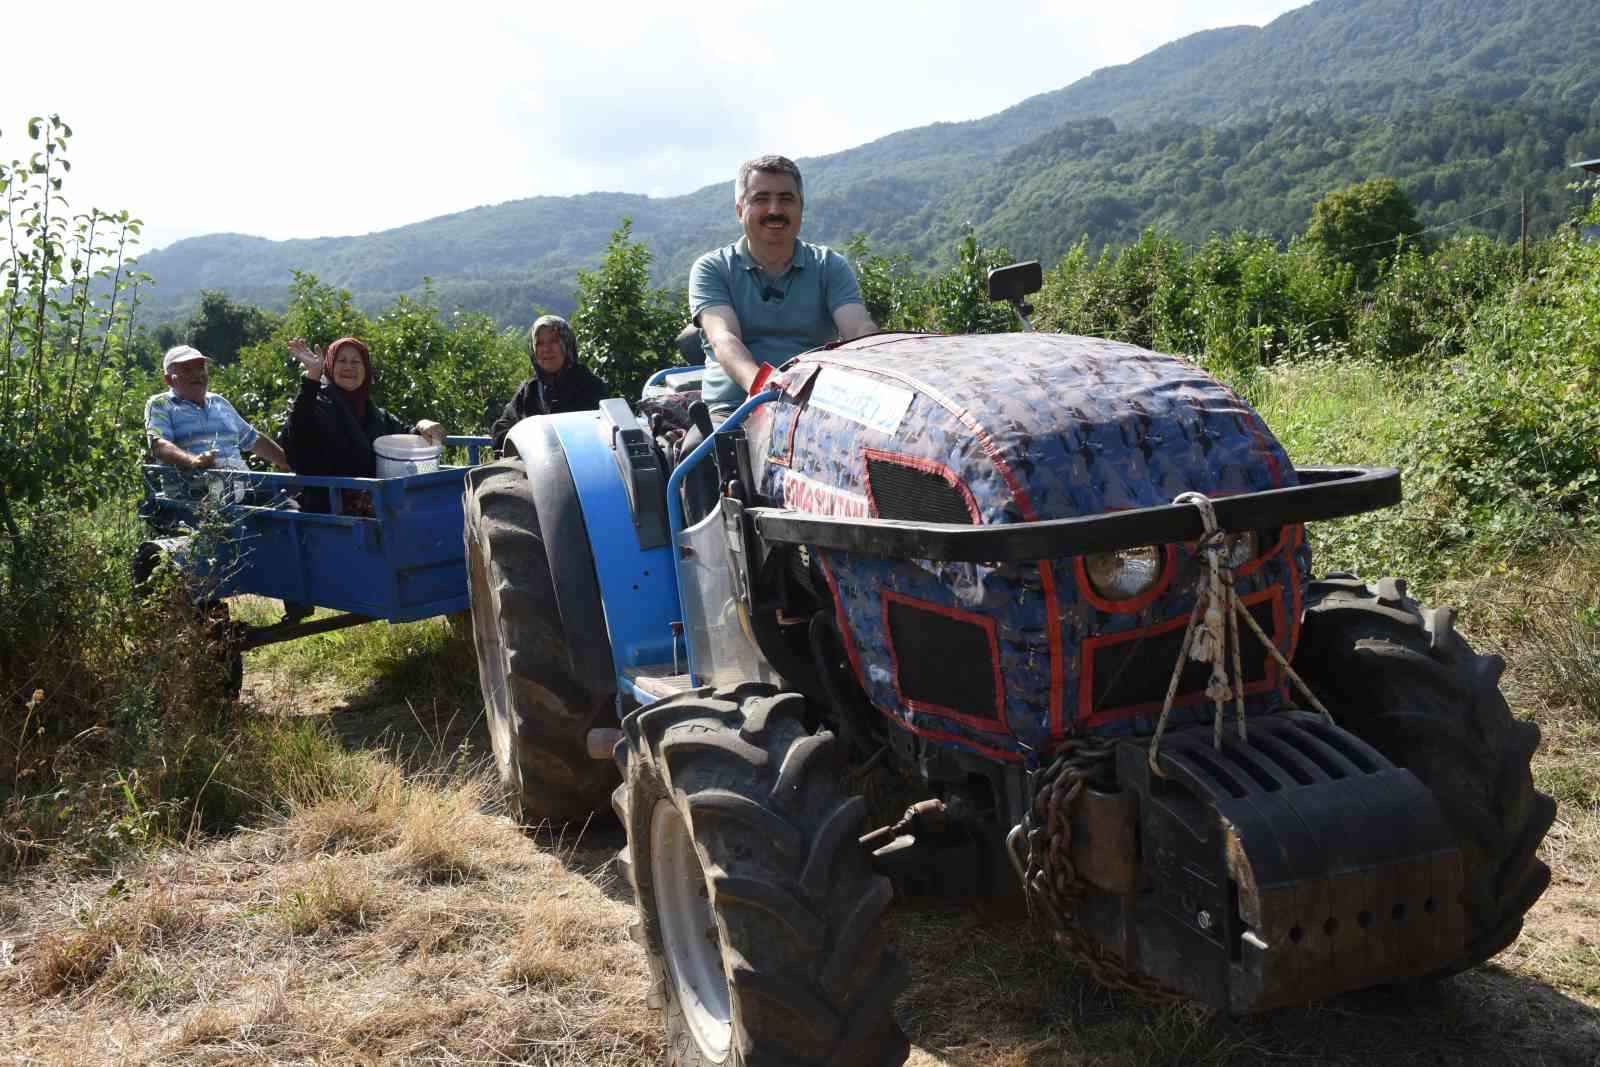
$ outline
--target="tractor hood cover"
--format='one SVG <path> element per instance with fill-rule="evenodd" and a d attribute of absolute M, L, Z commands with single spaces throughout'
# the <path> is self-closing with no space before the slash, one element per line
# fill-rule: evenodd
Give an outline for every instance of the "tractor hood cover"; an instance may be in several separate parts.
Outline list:
<path fill-rule="evenodd" d="M 1252 408 L 1232 390 L 1187 360 L 1101 339 L 1042 333 L 948 336 L 885 333 L 804 354 L 786 369 L 786 393 L 747 424 L 760 492 L 777 505 L 811 514 L 995 525 L 1078 517 L 1166 504 L 1187 490 L 1224 496 L 1296 485 L 1291 460 Z M 1183 546 L 1162 546 L 1166 558 L 1157 587 L 1125 602 L 1107 602 L 1089 587 L 1079 558 L 1006 565 L 893 561 L 834 551 L 818 552 L 858 678 L 879 710 L 929 740 L 1013 761 L 1074 733 L 1148 733 L 1160 708 L 1143 700 L 1112 707 L 1105 700 L 1150 688 L 1086 682 L 1096 663 L 1116 662 L 1123 671 L 1170 673 L 1172 666 L 1095 650 L 1164 633 L 1192 607 L 1192 553 Z M 1261 531 L 1258 557 L 1238 570 L 1239 587 L 1284 653 L 1292 652 L 1307 561 L 1300 526 Z M 1256 711 L 1275 703 L 1282 681 L 1271 665 L 1256 675 L 1250 690 Z M 1186 683 L 1175 706 L 1179 719 L 1205 717 L 1198 695 Z"/>

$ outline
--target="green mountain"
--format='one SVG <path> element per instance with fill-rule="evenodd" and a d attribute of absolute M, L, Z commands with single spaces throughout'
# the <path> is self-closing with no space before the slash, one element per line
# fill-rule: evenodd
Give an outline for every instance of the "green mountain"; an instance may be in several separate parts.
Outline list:
<path fill-rule="evenodd" d="M 1333 188 L 1382 174 L 1401 180 L 1430 226 L 1462 225 L 1508 236 L 1518 231 L 1521 194 L 1528 194 L 1530 227 L 1546 232 L 1570 207 L 1568 161 L 1600 154 L 1600 10 L 1569 0 L 1318 0 L 1263 27 L 1234 27 L 1195 34 L 982 119 L 907 130 L 849 150 L 800 162 L 807 178 L 807 237 L 836 245 L 864 232 L 877 250 L 937 263 L 965 223 L 1018 256 L 1053 260 L 1083 236 L 1094 246 L 1128 239 L 1153 224 L 1195 241 L 1216 230 L 1252 229 L 1286 237 L 1302 228 L 1314 201 Z M 576 269 L 596 263 L 609 233 L 625 215 L 655 255 L 658 280 L 677 285 L 696 254 L 732 238 L 729 182 L 673 198 L 608 193 L 526 199 L 467 211 L 365 236 L 275 242 L 231 233 L 193 238 L 143 257 L 158 286 L 147 306 L 155 319 L 180 315 L 206 287 L 269 306 L 283 301 L 291 270 L 304 270 L 351 290 L 369 308 L 420 288 L 427 277 L 442 304 L 482 310 L 507 323 L 527 323 L 539 308 L 570 309 Z"/>

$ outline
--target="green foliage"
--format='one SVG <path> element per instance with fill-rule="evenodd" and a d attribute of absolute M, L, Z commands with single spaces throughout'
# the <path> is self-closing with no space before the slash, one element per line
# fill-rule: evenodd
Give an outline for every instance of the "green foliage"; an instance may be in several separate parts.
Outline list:
<path fill-rule="evenodd" d="M 230 745 L 220 633 L 195 609 L 173 580 L 158 581 L 148 598 L 134 594 L 129 563 L 140 532 L 128 517 L 93 518 L 38 509 L 21 517 L 18 536 L 0 572 L 0 697 L 0 862 L 0 868 L 55 853 L 90 864 L 103 862 L 122 850 L 190 829 L 231 826 L 251 802 L 226 786 L 236 775 L 218 772 Z"/>
<path fill-rule="evenodd" d="M 1006 265 L 1012 261 L 1009 253 L 1003 248 L 980 246 L 974 230 L 968 226 L 958 243 L 954 265 L 934 278 L 926 289 L 929 306 L 926 318 L 928 328 L 941 333 L 993 333 L 1016 329 L 1014 314 L 1008 305 L 990 302 L 987 295 L 987 274 L 990 269 Z"/>
<path fill-rule="evenodd" d="M 1378 280 L 1351 333 L 1357 350 L 1389 361 L 1414 357 L 1451 358 L 1463 352 L 1472 322 L 1484 304 L 1510 287 L 1517 277 L 1517 250 L 1480 235 L 1454 239 L 1432 256 L 1411 245 L 1386 258 L 1379 266 Z"/>
<path fill-rule="evenodd" d="M 1498 514 L 1512 508 L 1554 511 L 1593 525 L 1600 494 L 1600 271 L 1600 246 L 1566 233 L 1540 252 L 1549 259 L 1529 282 L 1492 293 L 1468 323 L 1461 353 L 1445 364 L 1437 407 L 1422 433 L 1421 445 L 1438 458 L 1446 478 L 1468 504 Z"/>
<path fill-rule="evenodd" d="M 295 273 L 293 301 L 270 338 L 241 350 L 238 361 L 215 374 L 212 389 L 231 401 L 240 413 L 267 434 L 278 432 L 299 384 L 298 366 L 287 353 L 287 341 L 299 336 L 320 347 L 342 336 L 357 336 L 369 345 L 373 366 L 373 397 L 402 419 L 430 418 L 442 423 L 451 434 L 483 434 L 527 372 L 527 359 L 520 340 L 514 333 L 499 331 L 485 315 L 457 312 L 444 315 L 425 286 L 421 299 L 401 297 L 376 319 L 369 319 L 355 307 L 349 292 L 324 284 L 311 274 Z"/>
<path fill-rule="evenodd" d="M 583 362 L 611 387 L 613 395 L 636 396 L 645 379 L 655 370 L 678 361 L 674 339 L 688 320 L 687 297 L 683 291 L 671 292 L 650 287 L 649 267 L 653 254 L 632 236 L 632 219 L 625 217 L 611 234 L 599 269 L 577 272 L 577 309 L 571 320 Z"/>
<path fill-rule="evenodd" d="M 925 285 L 914 269 L 908 256 L 886 256 L 872 252 L 866 234 L 857 234 L 842 251 L 854 269 L 866 308 L 873 321 L 884 331 L 898 330 L 913 331 L 923 328 L 926 304 Z"/>
<path fill-rule="evenodd" d="M 1354 267 L 1359 285 L 1366 287 L 1371 283 L 1385 258 L 1396 253 L 1421 232 L 1414 204 L 1394 180 L 1380 177 L 1326 194 L 1313 208 L 1305 236 L 1308 245 L 1320 251 L 1332 261 Z"/>
<path fill-rule="evenodd" d="M 916 272 L 908 257 L 873 254 L 865 234 L 854 237 L 843 250 L 855 270 L 867 310 L 880 329 L 950 333 L 990 333 L 1017 329 L 1015 315 L 1008 305 L 991 303 L 987 296 L 987 272 L 1012 261 L 1006 249 L 982 245 L 970 226 L 955 244 L 954 263 L 949 269 L 924 278 Z"/>
<path fill-rule="evenodd" d="M 221 291 L 208 289 L 201 292 L 199 306 L 182 327 L 181 334 L 184 343 L 194 346 L 221 366 L 232 364 L 241 349 L 264 341 L 274 333 L 274 316 L 252 305 L 236 301 Z"/>
<path fill-rule="evenodd" d="M 1269 238 L 1246 234 L 1214 235 L 1198 249 L 1188 250 L 1169 234 L 1149 230 L 1134 244 L 1091 258 L 1086 242 L 1081 242 L 1049 272 L 1037 301 L 1039 328 L 1111 338 L 1161 350 L 1193 355 L 1214 367 L 1228 367 L 1244 375 L 1283 356 L 1333 352 L 1344 343 L 1354 296 L 1351 270 L 1329 269 L 1325 261 L 1296 244 L 1285 253 Z"/>
<path fill-rule="evenodd" d="M 125 212 L 109 214 L 96 209 L 72 215 L 62 191 L 70 165 L 65 152 L 72 130 L 56 116 L 29 120 L 28 135 L 36 148 L 27 159 L 0 165 L 0 419 L 0 513 L 8 502 L 35 504 L 50 496 L 77 503 L 93 500 L 125 483 L 127 463 L 140 441 L 128 432 L 142 397 L 130 391 L 129 333 L 141 286 L 149 278 L 135 269 L 131 252 L 141 225 Z"/>

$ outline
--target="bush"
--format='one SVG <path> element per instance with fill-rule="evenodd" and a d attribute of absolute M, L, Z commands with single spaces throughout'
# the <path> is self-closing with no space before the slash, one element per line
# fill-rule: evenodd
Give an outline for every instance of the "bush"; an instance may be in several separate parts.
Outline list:
<path fill-rule="evenodd" d="M 652 288 L 648 282 L 651 251 L 631 237 L 631 220 L 625 217 L 612 233 L 601 266 L 593 272 L 579 270 L 577 308 L 572 319 L 582 361 L 606 383 L 613 396 L 636 397 L 649 375 L 659 368 L 680 362 L 674 340 L 689 319 L 686 294 Z"/>
<path fill-rule="evenodd" d="M 1437 460 L 1454 489 L 1471 505 L 1494 511 L 1510 509 L 1552 510 L 1591 524 L 1600 494 L 1600 279 L 1600 246 L 1582 243 L 1571 233 L 1555 239 L 1540 253 L 1548 259 L 1531 282 L 1503 290 L 1479 308 L 1464 329 L 1461 354 L 1440 365 L 1438 400 L 1421 436 L 1421 447 Z"/>
<path fill-rule="evenodd" d="M 444 315 L 432 300 L 430 288 L 421 300 L 401 296 L 377 319 L 369 319 L 353 306 L 349 292 L 322 283 L 313 275 L 297 273 L 292 286 L 292 303 L 270 339 L 243 349 L 235 363 L 216 373 L 212 389 L 229 399 L 242 416 L 271 437 L 280 432 L 300 382 L 299 367 L 287 353 L 287 341 L 298 336 L 319 347 L 343 336 L 357 336 L 367 343 L 373 359 L 373 399 L 406 421 L 429 417 L 442 423 L 450 434 L 483 434 L 529 372 L 525 347 L 516 332 L 498 330 L 488 318 L 477 313 Z"/>

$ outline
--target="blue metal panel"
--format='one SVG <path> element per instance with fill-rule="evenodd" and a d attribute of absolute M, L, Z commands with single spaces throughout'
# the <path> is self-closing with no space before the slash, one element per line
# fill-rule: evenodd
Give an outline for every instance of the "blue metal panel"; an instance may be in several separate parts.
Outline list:
<path fill-rule="evenodd" d="M 686 525 L 681 493 L 683 483 L 689 473 L 703 462 L 709 462 L 716 434 L 703 440 L 685 457 L 679 462 L 669 478 L 667 488 L 669 524 L 672 545 L 676 546 Z M 761 393 L 747 398 L 717 429 L 716 433 L 729 432 L 738 428 L 755 409 L 778 398 L 782 394 L 776 388 L 769 388 Z M 688 668 L 691 677 L 695 677 L 692 650 L 686 649 Z M 679 599 L 675 603 L 680 620 L 687 614 Z M 674 596 L 680 593 L 674 583 Z M 672 568 L 676 569 L 676 559 Z"/>
<path fill-rule="evenodd" d="M 612 452 L 609 434 L 597 410 L 546 416 L 553 421 L 572 474 L 593 552 L 615 667 L 619 674 L 624 667 L 670 662 L 673 657 L 671 624 L 680 618 L 673 556 L 668 545 L 642 551 L 635 535 L 627 496 Z"/>
<path fill-rule="evenodd" d="M 252 475 L 262 489 L 273 490 L 315 486 L 362 490 L 371 494 L 374 517 L 310 513 L 254 507 L 231 507 L 225 517 L 234 524 L 235 535 L 226 543 L 196 552 L 186 564 L 191 573 L 217 575 L 216 595 L 253 594 L 308 603 L 400 623 L 468 609 L 463 539 L 462 484 L 467 467 L 447 467 L 433 472 L 392 479 L 330 478 L 273 474 Z M 448 444 L 467 447 L 471 463 L 489 443 L 488 437 L 451 437 Z M 333 507 L 339 508 L 339 494 L 333 494 Z"/>

